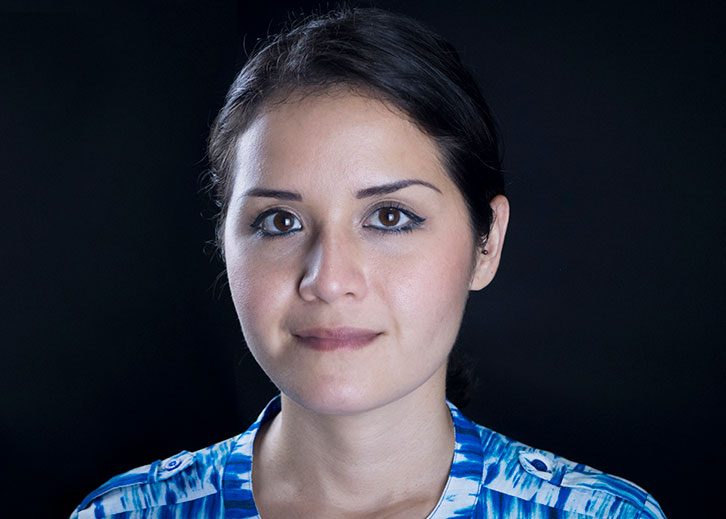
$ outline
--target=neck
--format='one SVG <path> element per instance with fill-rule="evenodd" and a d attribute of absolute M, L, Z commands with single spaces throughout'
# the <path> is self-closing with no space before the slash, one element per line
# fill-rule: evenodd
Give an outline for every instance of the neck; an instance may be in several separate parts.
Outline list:
<path fill-rule="evenodd" d="M 253 483 L 264 495 L 271 499 L 292 499 L 309 503 L 316 502 L 344 510 L 373 510 L 385 503 L 425 502 L 433 509 L 446 484 L 454 451 L 454 428 L 445 398 L 445 371 L 410 393 L 381 407 L 353 415 L 323 415 L 311 412 L 283 395 L 281 413 L 259 431 L 255 443 Z M 275 498 L 269 493 L 274 488 Z"/>

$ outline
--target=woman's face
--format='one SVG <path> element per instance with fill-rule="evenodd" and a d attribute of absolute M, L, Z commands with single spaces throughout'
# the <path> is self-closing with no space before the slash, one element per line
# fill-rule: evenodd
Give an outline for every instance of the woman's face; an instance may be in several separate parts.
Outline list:
<path fill-rule="evenodd" d="M 342 92 L 281 104 L 261 113 L 239 139 L 234 184 L 224 231 L 224 247 L 231 292 L 246 341 L 257 361 L 282 392 L 300 405 L 315 412 L 348 414 L 376 408 L 418 390 L 435 387 L 443 390 L 447 355 L 455 342 L 470 288 L 480 288 L 490 280 L 476 275 L 486 263 L 478 261 L 464 199 L 443 168 L 434 141 L 394 109 L 377 100 Z"/>

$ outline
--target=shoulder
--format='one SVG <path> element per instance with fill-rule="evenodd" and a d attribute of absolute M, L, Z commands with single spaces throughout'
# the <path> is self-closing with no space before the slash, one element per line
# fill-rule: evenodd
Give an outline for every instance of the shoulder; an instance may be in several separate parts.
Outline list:
<path fill-rule="evenodd" d="M 103 518 L 110 518 L 120 514 L 138 512 L 131 517 L 150 519 L 158 517 L 184 517 L 189 516 L 211 518 L 218 517 L 221 509 L 221 479 L 226 461 L 238 437 L 234 437 L 193 453 L 185 451 L 164 460 L 158 460 L 148 465 L 139 467 L 114 477 L 89 494 L 73 512 L 70 519 Z"/>
<path fill-rule="evenodd" d="M 549 517 L 586 518 L 591 517 L 617 519 L 666 519 L 656 500 L 643 489 L 627 480 L 566 459 L 550 452 L 530 447 L 475 423 L 481 439 L 482 451 L 484 457 L 480 506 L 490 510 L 495 506 L 500 508 L 503 517 L 509 517 L 511 513 L 529 517 Z"/>

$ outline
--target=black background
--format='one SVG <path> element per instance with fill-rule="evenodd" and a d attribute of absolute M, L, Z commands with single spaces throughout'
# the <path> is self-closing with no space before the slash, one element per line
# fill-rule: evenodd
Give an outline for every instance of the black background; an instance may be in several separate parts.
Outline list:
<path fill-rule="evenodd" d="M 671 518 L 706 515 L 722 481 L 724 389 L 724 267 L 723 168 L 725 68 L 722 11 L 716 2 L 492 2 L 380 1 L 375 4 L 414 15 L 450 39 L 477 77 L 502 126 L 512 217 L 500 272 L 491 287 L 472 296 L 459 343 L 475 358 L 480 383 L 473 403 L 465 411 L 471 418 L 513 438 L 635 481 L 654 495 Z M 6 2 L 0 17 L 2 186 L 1 407 L 3 518 L 24 509 L 23 517 L 66 517 L 85 495 L 113 475 L 185 449 L 196 450 L 245 430 L 275 391 L 245 349 L 225 282 L 215 280 L 224 267 L 210 255 L 214 212 L 203 191 L 205 138 L 226 90 L 256 39 L 279 27 L 289 9 L 308 11 L 313 2 L 189 2 L 97 3 L 85 8 L 70 2 Z"/>

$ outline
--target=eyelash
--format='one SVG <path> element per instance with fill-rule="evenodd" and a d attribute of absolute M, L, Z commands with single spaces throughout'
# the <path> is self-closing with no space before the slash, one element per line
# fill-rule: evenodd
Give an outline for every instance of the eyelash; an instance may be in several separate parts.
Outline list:
<path fill-rule="evenodd" d="M 400 203 L 394 202 L 382 202 L 373 207 L 369 215 L 366 220 L 378 211 L 382 209 L 393 209 L 399 211 L 412 221 L 405 226 L 398 228 L 387 229 L 365 224 L 364 228 L 388 234 L 395 234 L 403 232 L 411 232 L 422 224 L 426 219 L 417 215 L 411 211 L 403 207 Z M 255 229 L 257 235 L 264 238 L 275 238 L 287 236 L 292 234 L 302 229 L 296 229 L 280 233 L 270 233 L 264 230 L 261 226 L 262 222 L 269 216 L 281 212 L 288 213 L 297 219 L 293 212 L 280 208 L 271 208 L 259 214 L 251 224 L 250 227 Z"/>
<path fill-rule="evenodd" d="M 392 234 L 404 232 L 411 232 L 422 224 L 426 219 L 417 215 L 411 211 L 405 208 L 402 204 L 395 202 L 381 202 L 373 207 L 371 212 L 368 218 L 369 218 L 378 211 L 382 209 L 393 209 L 399 211 L 411 220 L 411 222 L 404 226 L 399 228 L 392 228 L 388 229 L 371 226 L 364 226 L 364 228 L 371 229 L 388 234 Z"/>
<path fill-rule="evenodd" d="M 267 210 L 266 210 L 259 214 L 249 226 L 255 230 L 255 234 L 263 238 L 276 238 L 290 235 L 298 230 L 294 230 L 280 233 L 269 233 L 262 228 L 262 222 L 269 216 L 282 212 L 290 214 L 297 219 L 292 212 L 281 208 L 272 208 Z"/>

